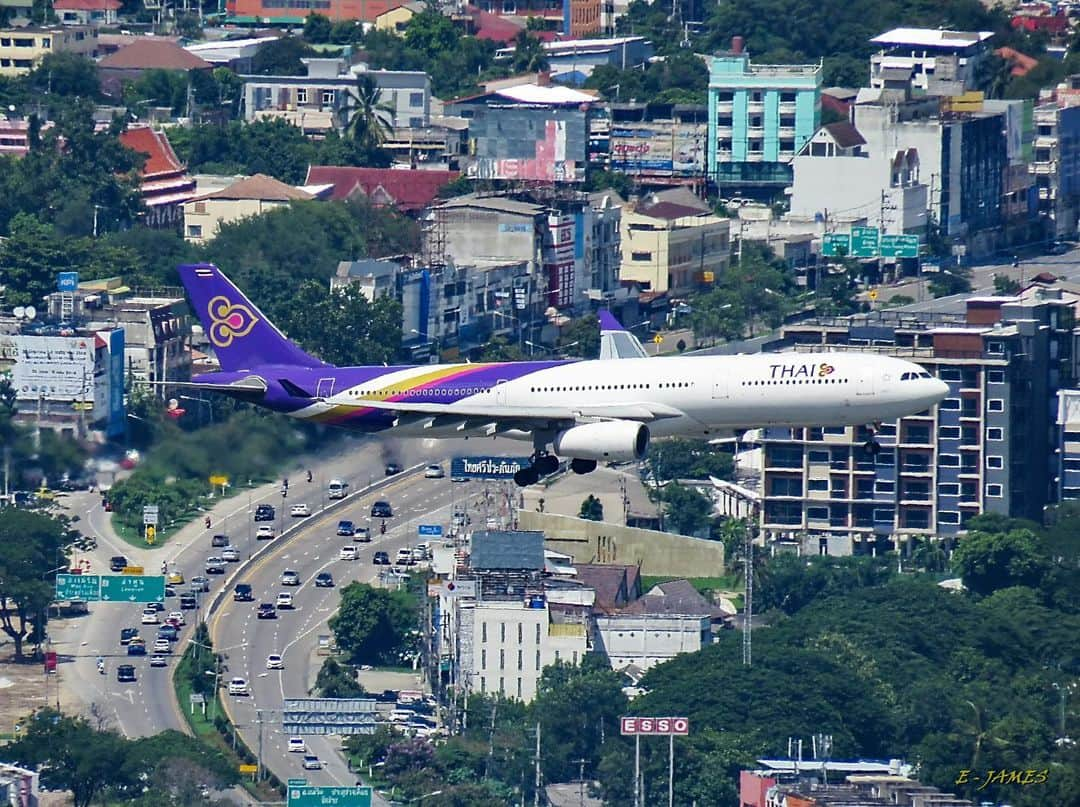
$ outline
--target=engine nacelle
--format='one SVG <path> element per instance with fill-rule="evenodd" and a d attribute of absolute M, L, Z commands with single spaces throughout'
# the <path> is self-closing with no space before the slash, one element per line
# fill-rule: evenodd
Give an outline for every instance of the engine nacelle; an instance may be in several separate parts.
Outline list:
<path fill-rule="evenodd" d="M 638 460 L 645 456 L 651 435 L 645 425 L 634 421 L 612 420 L 579 425 L 558 433 L 553 442 L 554 452 L 560 456 L 605 462 Z"/>

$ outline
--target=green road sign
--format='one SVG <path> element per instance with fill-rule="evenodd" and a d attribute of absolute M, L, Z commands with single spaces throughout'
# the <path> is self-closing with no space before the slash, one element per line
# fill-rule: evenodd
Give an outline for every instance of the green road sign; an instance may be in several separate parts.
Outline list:
<path fill-rule="evenodd" d="M 364 786 L 347 787 L 331 786 L 288 786 L 287 791 L 287 807 L 321 807 L 325 805 L 332 805 L 336 807 L 370 807 L 372 799 L 372 788 Z"/>
<path fill-rule="evenodd" d="M 307 786 L 307 780 L 303 778 L 289 778 L 287 781 L 287 787 L 291 788 L 296 787 L 303 787 Z"/>
<path fill-rule="evenodd" d="M 863 257 L 868 258 L 878 256 L 878 229 L 874 227 L 853 226 L 851 233 L 851 253 L 852 257 Z"/>
<path fill-rule="evenodd" d="M 100 600 L 101 575 L 91 575 L 57 574 L 56 579 L 56 600 L 65 600 L 90 602 Z"/>
<path fill-rule="evenodd" d="M 917 258 L 919 253 L 919 239 L 917 235 L 881 235 L 880 251 L 882 257 L 907 258 Z"/>
<path fill-rule="evenodd" d="M 846 256 L 850 254 L 851 250 L 851 239 L 848 234 L 836 233 L 827 233 L 823 236 L 822 245 L 822 255 L 827 257 L 842 256 Z"/>
<path fill-rule="evenodd" d="M 121 601 L 147 603 L 145 602 L 164 602 L 165 576 L 121 575 L 102 575 L 100 589 L 100 600 L 104 602 L 114 602 Z"/>

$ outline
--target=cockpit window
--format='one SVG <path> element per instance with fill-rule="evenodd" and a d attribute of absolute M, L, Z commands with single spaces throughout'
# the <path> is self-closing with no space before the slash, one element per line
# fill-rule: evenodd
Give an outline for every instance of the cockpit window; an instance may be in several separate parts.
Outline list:
<path fill-rule="evenodd" d="M 927 379 L 932 378 L 931 374 L 927 372 L 920 372 L 919 374 L 918 372 L 918 377 Z"/>
<path fill-rule="evenodd" d="M 901 377 L 901 381 L 904 381 L 909 380 L 913 377 L 914 373 L 908 372 L 904 372 Z"/>

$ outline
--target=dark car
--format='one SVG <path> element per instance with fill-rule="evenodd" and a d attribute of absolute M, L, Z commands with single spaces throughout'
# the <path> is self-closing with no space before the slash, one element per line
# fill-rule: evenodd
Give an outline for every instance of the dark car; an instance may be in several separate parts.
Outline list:
<path fill-rule="evenodd" d="M 251 585 L 242 583 L 238 583 L 234 588 L 233 599 L 238 602 L 245 601 L 254 601 L 253 593 Z"/>
<path fill-rule="evenodd" d="M 373 565 L 391 565 L 391 562 L 388 553 L 384 551 L 378 551 L 374 553 L 373 560 Z"/>
<path fill-rule="evenodd" d="M 117 667 L 117 682 L 132 682 L 136 681 L 135 666 L 128 664 L 124 664 Z"/>
<path fill-rule="evenodd" d="M 273 521 L 275 518 L 275 510 L 273 506 L 264 504 L 260 504 L 256 508 L 254 516 L 254 521 Z"/>
<path fill-rule="evenodd" d="M 355 529 L 354 524 L 351 520 L 342 520 L 338 522 L 336 534 L 339 536 L 352 537 L 354 534 Z"/>
<path fill-rule="evenodd" d="M 128 645 L 131 640 L 139 635 L 139 629 L 129 627 L 121 630 L 120 635 L 120 645 Z"/>
<path fill-rule="evenodd" d="M 192 610 L 198 608 L 197 597 L 193 594 L 182 594 L 180 597 L 180 601 L 179 605 L 181 610 Z"/>
<path fill-rule="evenodd" d="M 399 463 L 394 462 L 386 463 L 385 470 L 385 476 L 392 476 L 401 473 L 403 469 Z"/>
<path fill-rule="evenodd" d="M 375 697 L 377 701 L 387 703 L 396 703 L 398 696 L 398 690 L 386 689 L 381 694 L 377 694 Z"/>
<path fill-rule="evenodd" d="M 148 610 L 151 609 L 159 613 L 165 610 L 163 603 L 157 602 L 150 602 L 143 607 Z"/>
<path fill-rule="evenodd" d="M 275 607 L 273 603 L 261 603 L 258 608 L 257 617 L 259 619 L 276 619 L 277 616 Z"/>
<path fill-rule="evenodd" d="M 164 624 L 159 627 L 157 631 L 157 638 L 164 638 L 170 641 L 175 641 L 178 639 L 179 633 L 176 627 L 168 624 Z"/>
<path fill-rule="evenodd" d="M 1055 241 L 1049 246 L 1049 254 L 1058 256 L 1067 254 L 1071 249 L 1071 245 L 1065 242 Z"/>
<path fill-rule="evenodd" d="M 212 536 L 211 543 L 212 547 L 224 547 L 230 545 L 230 540 L 228 536 L 224 534 L 216 534 Z"/>
<path fill-rule="evenodd" d="M 117 555 L 110 558 L 110 571 L 115 572 L 119 572 L 129 565 L 126 557 Z"/>
<path fill-rule="evenodd" d="M 145 656 L 147 651 L 145 643 L 141 641 L 131 641 L 127 646 L 127 656 Z"/>
<path fill-rule="evenodd" d="M 393 512 L 390 503 L 380 499 L 373 504 L 370 513 L 371 517 L 376 518 L 388 518 L 393 516 Z"/>
<path fill-rule="evenodd" d="M 327 572 L 321 572 L 315 576 L 315 587 L 334 587 L 334 582 L 331 574 Z"/>

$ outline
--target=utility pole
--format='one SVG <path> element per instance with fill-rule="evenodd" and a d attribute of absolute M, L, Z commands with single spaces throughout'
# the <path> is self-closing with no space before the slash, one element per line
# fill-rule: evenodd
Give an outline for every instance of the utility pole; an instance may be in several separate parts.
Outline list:
<path fill-rule="evenodd" d="M 744 546 L 744 613 L 743 636 L 743 666 L 752 666 L 752 625 L 753 603 L 753 549 L 752 526 L 748 523 L 746 527 Z"/>
<path fill-rule="evenodd" d="M 640 734 L 635 734 L 634 790 L 634 807 L 642 807 L 641 797 L 640 755 Z"/>
<path fill-rule="evenodd" d="M 534 803 L 534 807 L 540 807 L 541 771 L 541 732 L 540 723 L 537 721 L 535 729 L 535 756 L 534 760 L 535 764 Z"/>
<path fill-rule="evenodd" d="M 579 807 L 584 807 L 584 796 L 585 790 L 584 786 L 585 782 L 584 775 L 584 767 L 587 760 L 581 758 L 575 761 L 579 763 Z"/>
<path fill-rule="evenodd" d="M 263 715 L 262 710 L 257 710 L 258 736 L 258 746 L 257 763 L 256 780 L 261 781 L 263 773 Z"/>

